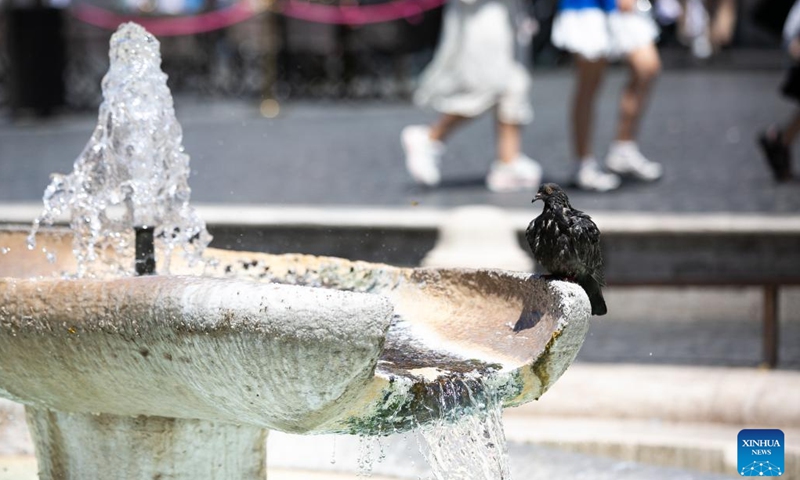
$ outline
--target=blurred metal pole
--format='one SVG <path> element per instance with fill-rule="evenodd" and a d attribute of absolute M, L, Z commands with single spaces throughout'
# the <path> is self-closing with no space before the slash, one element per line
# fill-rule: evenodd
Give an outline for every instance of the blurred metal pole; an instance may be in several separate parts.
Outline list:
<path fill-rule="evenodd" d="M 337 25 L 335 28 L 335 50 L 339 57 L 341 64 L 341 79 L 329 78 L 330 81 L 340 81 L 339 94 L 341 98 L 348 98 L 352 93 L 352 85 L 355 78 L 357 59 L 351 40 L 352 36 L 352 28 L 348 25 Z"/>
<path fill-rule="evenodd" d="M 264 75 L 264 80 L 262 88 L 261 100 L 275 99 L 279 64 L 278 66 L 279 52 L 282 47 L 281 39 L 278 33 L 280 26 L 277 20 L 277 14 L 272 11 L 272 0 L 265 0 L 265 10 L 263 15 L 264 55 L 263 61 Z"/>
<path fill-rule="evenodd" d="M 135 272 L 137 276 L 151 275 L 155 274 L 156 265 L 154 249 L 154 234 L 153 229 L 144 225 L 139 227 L 134 227 L 135 233 Z"/>
<path fill-rule="evenodd" d="M 776 368 L 778 361 L 778 349 L 779 339 L 778 316 L 779 286 L 774 284 L 764 286 L 763 336 L 763 351 L 764 365 L 769 368 Z"/>

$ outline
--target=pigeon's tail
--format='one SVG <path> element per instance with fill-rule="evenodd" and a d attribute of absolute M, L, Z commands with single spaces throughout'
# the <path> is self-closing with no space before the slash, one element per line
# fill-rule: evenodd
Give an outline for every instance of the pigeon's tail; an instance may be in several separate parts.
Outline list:
<path fill-rule="evenodd" d="M 579 284 L 586 292 L 589 298 L 593 315 L 605 315 L 607 312 L 606 304 L 601 290 L 601 286 L 599 282 L 593 278 L 589 277 L 590 278 L 577 278 Z"/>

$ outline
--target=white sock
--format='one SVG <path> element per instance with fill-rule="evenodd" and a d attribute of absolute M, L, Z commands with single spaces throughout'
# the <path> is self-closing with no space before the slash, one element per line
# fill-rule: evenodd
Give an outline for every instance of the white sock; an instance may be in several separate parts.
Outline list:
<path fill-rule="evenodd" d="M 598 164 L 598 163 L 597 159 L 593 156 L 587 156 L 580 159 L 578 169 L 589 168 Z"/>
<path fill-rule="evenodd" d="M 635 150 L 639 148 L 636 142 L 632 140 L 616 140 L 612 142 L 610 147 L 610 151 L 626 151 Z"/>

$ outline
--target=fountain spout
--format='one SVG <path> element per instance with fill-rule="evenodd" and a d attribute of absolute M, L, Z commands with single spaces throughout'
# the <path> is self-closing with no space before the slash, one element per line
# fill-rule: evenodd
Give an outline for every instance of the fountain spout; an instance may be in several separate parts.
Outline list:
<path fill-rule="evenodd" d="M 156 268 L 155 250 L 154 245 L 153 229 L 146 226 L 134 227 L 135 235 L 135 272 L 137 276 L 150 275 L 155 274 Z"/>

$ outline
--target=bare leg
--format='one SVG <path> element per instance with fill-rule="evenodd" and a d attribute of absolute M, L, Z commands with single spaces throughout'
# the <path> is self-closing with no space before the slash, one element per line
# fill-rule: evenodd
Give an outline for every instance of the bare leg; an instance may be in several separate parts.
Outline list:
<path fill-rule="evenodd" d="M 603 171 L 593 154 L 593 129 L 596 94 L 601 84 L 607 64 L 607 60 L 603 59 L 591 61 L 576 55 L 575 60 L 577 78 L 573 95 L 572 120 L 573 147 L 576 160 L 575 184 L 581 189 L 603 192 L 613 190 L 620 186 L 620 177 Z"/>
<path fill-rule="evenodd" d="M 500 161 L 504 163 L 511 163 L 519 157 L 521 150 L 521 125 L 505 123 L 497 119 L 497 156 Z"/>
<path fill-rule="evenodd" d="M 685 45 L 686 45 L 689 40 L 689 36 L 686 30 L 686 23 L 687 17 L 686 13 L 687 9 L 687 0 L 678 0 L 681 7 L 681 11 L 680 15 L 677 20 L 677 33 L 679 41 Z"/>
<path fill-rule="evenodd" d="M 470 119 L 469 117 L 447 114 L 443 114 L 436 123 L 431 126 L 429 135 L 431 140 L 439 141 L 443 142 L 455 129 L 466 121 Z"/>
<path fill-rule="evenodd" d="M 631 141 L 635 140 L 642 115 L 645 109 L 650 89 L 661 69 L 661 63 L 655 45 L 651 43 L 628 54 L 628 61 L 630 68 L 630 77 L 621 94 L 619 109 L 619 116 L 616 140 L 623 141 Z"/>
<path fill-rule="evenodd" d="M 711 24 L 711 40 L 716 50 L 730 43 L 732 38 L 737 15 L 737 8 L 735 0 L 717 0 L 713 13 Z"/>
<path fill-rule="evenodd" d="M 605 59 L 592 61 L 576 55 L 575 60 L 577 78 L 573 96 L 572 117 L 573 149 L 578 161 L 592 155 L 592 140 L 595 100 L 597 91 L 602 81 L 607 63 Z"/>
<path fill-rule="evenodd" d="M 522 128 L 521 124 L 508 123 L 501 120 L 496 109 L 496 131 L 497 135 L 496 146 L 497 161 L 492 163 L 486 179 L 487 188 L 494 192 L 505 192 L 527 190 L 533 190 L 538 187 L 541 180 L 541 168 L 538 163 L 521 155 L 521 134 Z"/>

